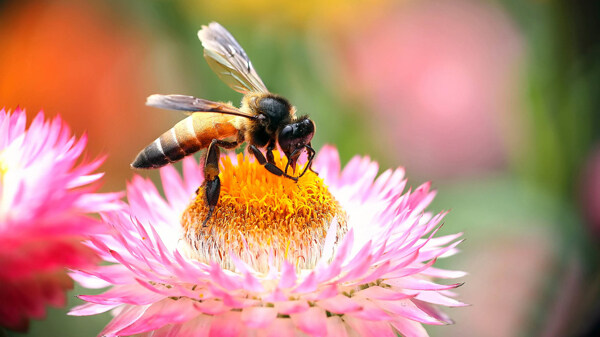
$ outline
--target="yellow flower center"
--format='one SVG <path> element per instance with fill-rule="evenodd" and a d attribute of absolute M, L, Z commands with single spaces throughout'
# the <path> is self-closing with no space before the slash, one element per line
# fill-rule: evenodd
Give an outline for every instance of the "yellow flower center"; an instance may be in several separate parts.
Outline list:
<path fill-rule="evenodd" d="M 347 216 L 319 176 L 310 170 L 296 182 L 270 173 L 256 161 L 250 162 L 240 153 L 237 158 L 238 165 L 234 165 L 229 157 L 223 157 L 221 161 L 221 189 L 219 201 L 211 218 L 205 227 L 201 226 L 208 213 L 204 188 L 200 188 L 198 194 L 184 212 L 182 218 L 189 256 L 205 262 L 214 261 L 220 263 L 223 268 L 234 269 L 230 254 L 234 254 L 260 271 L 268 271 L 270 254 L 272 259 L 271 263 L 279 267 L 284 260 L 292 262 L 299 269 L 313 268 L 322 254 L 327 233 L 330 227 L 335 230 L 335 241 L 347 232 Z M 285 167 L 285 159 L 281 158 L 279 153 L 274 152 L 277 167 Z M 296 176 L 303 171 L 303 167 L 298 167 L 291 175 Z"/>

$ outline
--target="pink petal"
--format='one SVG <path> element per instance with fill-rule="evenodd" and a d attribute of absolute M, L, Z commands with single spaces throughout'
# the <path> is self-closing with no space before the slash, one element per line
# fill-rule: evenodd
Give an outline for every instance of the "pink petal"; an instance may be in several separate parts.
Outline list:
<path fill-rule="evenodd" d="M 277 312 L 281 314 L 287 315 L 304 312 L 309 309 L 309 305 L 306 301 L 299 300 L 295 301 L 277 302 L 274 305 Z"/>
<path fill-rule="evenodd" d="M 315 159 L 313 166 L 318 173 L 319 171 L 319 176 L 323 178 L 327 184 L 335 184 L 338 178 L 340 170 L 340 161 L 338 152 L 334 146 L 328 145 L 324 145 L 321 149 Z"/>
<path fill-rule="evenodd" d="M 160 168 L 160 174 L 162 182 L 164 187 L 164 191 L 168 201 L 172 205 L 183 205 L 190 201 L 193 195 L 186 193 L 180 175 L 172 165 L 168 165 Z"/>
<path fill-rule="evenodd" d="M 369 255 L 365 257 L 359 262 L 355 264 L 351 265 L 346 269 L 349 269 L 343 277 L 339 279 L 339 282 L 343 282 L 353 280 L 362 276 L 370 269 L 373 263 L 373 257 Z"/>
<path fill-rule="evenodd" d="M 425 312 L 420 309 L 412 302 L 408 299 L 405 300 L 391 301 L 375 301 L 376 305 L 386 311 L 399 316 L 408 318 L 422 323 L 436 325 L 440 325 L 444 323 L 430 316 Z"/>
<path fill-rule="evenodd" d="M 426 182 L 420 186 L 415 190 L 411 196 L 411 201 L 408 206 L 416 213 L 421 213 L 431 202 L 435 196 L 435 192 L 429 192 L 431 186 L 431 182 Z"/>
<path fill-rule="evenodd" d="M 263 328 L 267 326 L 276 319 L 277 315 L 277 311 L 271 307 L 247 307 L 242 310 L 241 319 L 244 324 L 248 327 L 253 328 Z"/>
<path fill-rule="evenodd" d="M 212 315 L 220 315 L 230 310 L 231 309 L 224 305 L 222 301 L 212 300 L 207 300 L 205 301 L 197 302 L 193 305 L 197 310 L 205 314 Z"/>
<path fill-rule="evenodd" d="M 305 293 L 312 292 L 316 290 L 318 285 L 318 281 L 316 279 L 316 274 L 314 271 L 304 278 L 304 280 L 293 290 L 297 293 Z"/>
<path fill-rule="evenodd" d="M 244 327 L 240 324 L 241 312 L 236 312 L 230 311 L 226 313 L 215 317 L 211 325 L 209 333 L 209 337 L 236 337 L 243 331 Z"/>
<path fill-rule="evenodd" d="M 123 265 L 114 264 L 112 265 L 100 266 L 92 270 L 80 270 L 79 272 L 82 274 L 88 274 L 96 277 L 109 283 L 114 284 L 129 284 L 135 282 L 135 279 L 130 271 L 126 269 Z"/>
<path fill-rule="evenodd" d="M 70 310 L 67 314 L 73 316 L 85 316 L 99 314 L 113 309 L 121 305 L 120 303 L 115 303 L 107 305 L 98 304 L 92 303 L 86 303 L 75 307 Z"/>
<path fill-rule="evenodd" d="M 393 318 L 385 311 L 370 301 L 356 298 L 357 303 L 359 303 L 363 308 L 363 310 L 348 313 L 346 316 L 351 316 L 359 319 L 372 321 L 389 320 Z"/>
<path fill-rule="evenodd" d="M 218 264 L 213 262 L 210 269 L 210 277 L 213 283 L 218 286 L 230 291 L 235 290 L 242 288 L 241 281 L 238 274 L 231 274 L 224 271 Z"/>
<path fill-rule="evenodd" d="M 431 267 L 421 273 L 424 275 L 431 276 L 431 277 L 438 278 L 450 279 L 459 278 L 463 277 L 467 275 L 467 273 L 462 271 L 447 270 L 433 267 Z"/>
<path fill-rule="evenodd" d="M 209 335 L 210 327 L 214 318 L 212 316 L 202 315 L 194 319 L 189 321 L 181 325 L 179 330 L 176 335 L 171 337 L 208 337 Z"/>
<path fill-rule="evenodd" d="M 202 172 L 203 170 L 193 157 L 189 156 L 185 158 L 184 157 L 182 166 L 183 170 L 184 184 L 187 194 L 192 195 L 192 194 L 198 186 L 200 186 L 203 180 Z"/>
<path fill-rule="evenodd" d="M 181 331 L 182 325 L 178 324 L 174 325 L 167 325 L 155 330 L 146 332 L 145 333 L 137 334 L 136 337 L 177 337 L 181 336 L 180 329 Z"/>
<path fill-rule="evenodd" d="M 229 292 L 217 287 L 214 285 L 210 284 L 208 288 L 212 294 L 213 298 L 219 298 L 222 300 L 223 304 L 229 307 L 234 308 L 239 308 L 243 307 L 243 299 L 237 296 L 233 292 Z"/>
<path fill-rule="evenodd" d="M 341 314 L 362 310 L 362 306 L 354 301 L 348 297 L 343 295 L 340 295 L 327 299 L 319 301 L 316 304 L 322 308 L 332 313 Z"/>
<path fill-rule="evenodd" d="M 332 283 L 321 288 L 318 292 L 314 292 L 307 295 L 303 298 L 309 301 L 315 301 L 327 299 L 335 296 L 339 294 L 340 292 L 337 283 Z"/>
<path fill-rule="evenodd" d="M 392 326 L 396 329 L 405 337 L 427 337 L 429 336 L 424 327 L 419 323 L 411 320 L 405 319 L 398 319 L 398 320 L 391 322 Z"/>
<path fill-rule="evenodd" d="M 116 286 L 101 294 L 97 295 L 79 295 L 78 297 L 83 300 L 89 302 L 106 305 L 117 304 L 129 304 L 140 305 L 151 304 L 161 300 L 164 296 L 148 290 L 136 284 L 132 285 Z"/>
<path fill-rule="evenodd" d="M 443 285 L 421 279 L 407 277 L 405 278 L 391 279 L 386 281 L 386 283 L 395 287 L 406 289 L 421 290 L 431 290 L 435 291 L 451 289 L 456 288 L 460 286 L 465 283 L 458 283 L 447 285 Z"/>
<path fill-rule="evenodd" d="M 454 324 L 454 321 L 447 315 L 440 310 L 439 310 L 429 303 L 420 301 L 421 300 L 412 299 L 411 301 L 421 310 L 430 316 L 444 323 L 449 324 Z"/>
<path fill-rule="evenodd" d="M 437 249 L 436 247 L 442 246 L 447 244 L 462 236 L 464 234 L 462 233 L 456 233 L 456 234 L 441 236 L 442 237 L 431 238 L 428 243 L 425 247 L 426 248 L 430 246 L 433 247 L 430 249 Z"/>
<path fill-rule="evenodd" d="M 345 262 L 351 251 L 354 243 L 354 230 L 350 229 L 346 234 L 343 239 L 342 243 L 337 248 L 334 256 L 332 261 L 329 266 L 324 269 L 319 271 L 319 280 L 323 282 L 331 277 L 336 276 L 340 274 L 342 264 Z M 363 258 L 362 256 L 358 256 L 353 259 Z"/>
<path fill-rule="evenodd" d="M 410 295 L 399 292 L 388 288 L 384 288 L 377 286 L 371 286 L 371 287 L 361 290 L 354 294 L 355 297 L 368 299 L 383 300 L 396 300 L 405 299 L 410 297 L 414 297 L 416 295 Z"/>
<path fill-rule="evenodd" d="M 348 334 L 346 329 L 346 325 L 342 320 L 340 316 L 333 316 L 327 318 L 327 337 L 348 337 Z"/>
<path fill-rule="evenodd" d="M 264 288 L 262 284 L 258 278 L 252 274 L 251 269 L 241 260 L 232 252 L 230 252 L 231 259 L 234 265 L 240 273 L 244 276 L 244 280 L 242 284 L 245 290 L 252 291 L 250 292 L 260 293 L 264 292 Z"/>
<path fill-rule="evenodd" d="M 446 306 L 451 307 L 457 307 L 468 306 L 468 304 L 449 298 L 437 292 L 429 291 L 423 291 L 418 294 L 415 298 L 419 300 L 427 302 Z"/>
<path fill-rule="evenodd" d="M 372 267 L 370 273 L 367 274 L 367 275 L 360 278 L 360 282 L 364 284 L 367 284 L 375 281 L 382 278 L 382 276 L 388 272 L 391 268 L 391 261 L 387 260 L 385 263 L 375 266 Z"/>
<path fill-rule="evenodd" d="M 361 157 L 357 155 L 350 159 L 350 161 L 346 165 L 342 171 L 340 180 L 344 183 L 350 184 L 351 183 L 355 183 L 362 175 L 366 170 L 370 161 L 369 157 Z"/>
<path fill-rule="evenodd" d="M 275 288 L 274 290 L 264 296 L 263 295 L 263 300 L 267 302 L 283 302 L 287 301 L 288 298 L 280 288 Z"/>
<path fill-rule="evenodd" d="M 292 287 L 296 284 L 297 278 L 295 268 L 292 264 L 287 261 L 284 261 L 282 268 L 281 279 L 280 277 L 279 286 L 280 288 L 284 289 Z"/>
<path fill-rule="evenodd" d="M 92 289 L 99 289 L 107 287 L 111 285 L 111 283 L 105 281 L 93 276 L 83 273 L 79 271 L 74 271 L 68 274 L 75 281 L 85 288 Z"/>
<path fill-rule="evenodd" d="M 147 282 L 140 279 L 135 279 L 138 285 L 150 291 L 160 295 L 164 298 L 165 297 L 175 297 L 184 296 L 188 297 L 192 299 L 206 299 L 206 297 L 202 296 L 202 292 L 197 293 L 193 293 L 182 287 L 177 285 L 173 285 L 169 287 L 158 285 L 155 286 Z"/>
<path fill-rule="evenodd" d="M 94 174 L 76 177 L 68 183 L 67 188 L 73 188 L 89 184 L 100 179 L 104 174 L 105 173 L 98 173 Z"/>
<path fill-rule="evenodd" d="M 143 332 L 157 329 L 169 324 L 175 324 L 190 321 L 201 314 L 193 307 L 193 301 L 183 298 L 178 300 L 174 300 L 169 298 L 153 304 L 144 312 L 144 314 L 133 323 L 125 328 L 118 331 L 118 334 L 123 335 L 131 335 Z"/>
<path fill-rule="evenodd" d="M 336 241 L 338 240 L 337 235 L 337 228 L 339 225 L 339 219 L 336 217 L 332 219 L 326 233 L 326 237 L 324 243 L 323 242 L 322 254 L 317 264 L 317 269 L 321 270 L 325 269 L 325 267 L 331 259 L 332 255 L 335 254 L 334 247 L 335 249 Z"/>
<path fill-rule="evenodd" d="M 141 306 L 131 305 L 127 305 L 121 310 L 119 314 L 114 317 L 102 331 L 99 335 L 105 335 L 108 337 L 113 337 L 117 336 L 119 331 L 125 328 L 130 325 L 142 316 L 147 309 L 148 309 L 150 305 Z"/>
<path fill-rule="evenodd" d="M 297 336 L 295 327 L 291 319 L 287 318 L 277 318 L 271 323 L 267 329 L 263 331 L 259 331 L 259 336 L 270 337 L 293 337 Z"/>
<path fill-rule="evenodd" d="M 291 318 L 295 326 L 300 330 L 308 334 L 315 336 L 325 336 L 327 332 L 327 328 L 326 321 L 327 317 L 325 312 L 323 309 L 316 307 L 312 307 L 307 310 L 303 312 L 289 315 Z"/>
<path fill-rule="evenodd" d="M 353 330 L 357 331 L 360 336 L 365 337 L 397 337 L 391 326 L 389 322 L 385 321 L 368 321 L 353 317 L 345 316 L 344 320 Z"/>
<path fill-rule="evenodd" d="M 415 268 L 407 268 L 399 269 L 396 271 L 392 272 L 387 275 L 386 276 L 387 279 L 399 278 L 420 273 L 425 270 L 426 270 L 432 266 L 436 261 L 436 259 L 432 259 L 434 260 L 431 260 L 425 264 Z"/>

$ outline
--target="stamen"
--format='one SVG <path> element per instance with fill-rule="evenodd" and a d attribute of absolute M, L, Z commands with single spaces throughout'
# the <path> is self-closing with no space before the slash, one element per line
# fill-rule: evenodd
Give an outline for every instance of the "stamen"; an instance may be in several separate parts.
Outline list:
<path fill-rule="evenodd" d="M 234 165 L 229 157 L 224 157 L 221 161 L 221 194 L 213 215 L 205 228 L 202 224 L 208 212 L 206 205 L 204 187 L 200 188 L 197 196 L 184 212 L 182 219 L 189 256 L 204 262 L 217 261 L 223 268 L 234 269 L 230 254 L 234 254 L 242 260 L 260 271 L 267 271 L 270 263 L 278 268 L 286 260 L 294 263 L 297 269 L 313 268 L 321 257 L 327 233 L 331 226 L 336 232 L 336 241 L 347 232 L 347 218 L 346 214 L 328 190 L 322 179 L 310 170 L 296 183 L 289 179 L 276 176 L 256 162 L 251 162 L 240 154 L 237 158 L 238 165 Z M 275 152 L 276 163 L 280 168 L 285 166 L 285 159 L 282 160 L 279 153 Z M 304 168 L 299 167 L 291 174 L 297 176 Z"/>

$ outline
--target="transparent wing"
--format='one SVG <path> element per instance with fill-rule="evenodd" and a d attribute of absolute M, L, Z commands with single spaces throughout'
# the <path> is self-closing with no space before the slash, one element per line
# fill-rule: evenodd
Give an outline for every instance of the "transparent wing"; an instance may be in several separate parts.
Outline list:
<path fill-rule="evenodd" d="M 201 30 L 198 32 L 198 36 L 201 41 L 204 48 L 204 55 L 209 65 L 216 74 L 227 84 L 233 89 L 241 93 L 246 94 L 250 92 L 260 92 L 264 93 L 268 92 L 266 87 L 252 66 L 251 62 L 243 49 L 231 34 L 222 26 L 216 22 L 212 22 L 207 26 L 203 26 Z"/>
<path fill-rule="evenodd" d="M 182 95 L 162 95 L 156 94 L 148 97 L 146 103 L 146 105 L 159 108 L 183 111 L 188 114 L 192 114 L 198 112 L 205 112 L 220 113 L 250 118 L 254 119 L 257 116 L 246 113 L 226 103 L 216 102 L 190 96 Z"/>

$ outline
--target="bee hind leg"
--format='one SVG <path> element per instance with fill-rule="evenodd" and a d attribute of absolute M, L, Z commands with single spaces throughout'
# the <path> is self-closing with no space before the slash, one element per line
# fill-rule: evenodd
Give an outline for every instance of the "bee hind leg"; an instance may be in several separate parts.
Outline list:
<path fill-rule="evenodd" d="M 297 182 L 298 178 L 289 175 L 282 170 L 273 163 L 267 161 L 267 160 L 261 151 L 254 145 L 251 145 L 248 147 L 250 151 L 255 157 L 260 164 L 271 173 L 278 176 L 283 176 Z M 272 153 L 267 152 L 270 159 L 272 157 Z"/>
<path fill-rule="evenodd" d="M 208 222 L 213 214 L 219 199 L 221 185 L 219 177 L 219 167 L 220 151 L 219 146 L 228 149 L 238 146 L 239 142 L 229 142 L 216 139 L 213 139 L 207 150 L 207 151 L 204 169 L 205 187 L 205 195 L 207 206 L 209 207 L 209 211 L 203 223 L 203 227 L 206 227 Z"/>
<path fill-rule="evenodd" d="M 218 176 L 212 181 L 208 180 L 207 179 L 205 187 L 206 195 L 206 201 L 209 207 L 209 211 L 203 223 L 203 227 L 206 227 L 208 222 L 212 216 L 214 212 L 215 207 L 218 202 L 219 197 L 220 193 L 220 180 Z"/>

